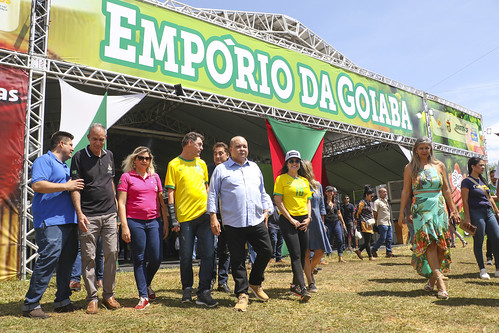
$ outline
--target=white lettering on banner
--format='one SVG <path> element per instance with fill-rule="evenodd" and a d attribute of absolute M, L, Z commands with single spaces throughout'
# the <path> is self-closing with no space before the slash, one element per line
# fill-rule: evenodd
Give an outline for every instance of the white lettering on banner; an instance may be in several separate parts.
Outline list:
<path fill-rule="evenodd" d="M 296 105 L 321 112 L 337 114 L 339 108 L 347 118 L 356 118 L 382 126 L 412 132 L 413 128 L 406 100 L 392 86 L 384 91 L 368 85 L 370 80 L 354 81 L 347 71 L 331 72 L 324 70 L 317 72 L 311 67 L 298 61 L 295 73 L 286 57 L 279 55 L 272 56 L 265 52 L 237 42 L 233 35 L 204 37 L 202 32 L 167 21 L 158 22 L 156 18 L 142 14 L 138 6 L 119 0 L 103 0 L 102 11 L 105 17 L 105 38 L 101 43 L 100 56 L 103 61 L 154 72 L 160 70 L 163 74 L 191 81 L 209 80 L 215 86 L 222 89 L 232 87 L 235 91 L 271 99 L 276 98 L 283 103 L 293 103 L 291 109 L 296 109 Z"/>
<path fill-rule="evenodd" d="M 181 38 L 183 39 L 184 47 L 184 65 L 181 66 L 181 73 L 186 76 L 197 77 L 196 72 L 198 72 L 194 69 L 193 64 L 200 64 L 204 59 L 205 52 L 204 45 L 203 41 L 199 35 L 189 32 L 182 30 L 181 33 Z"/>
<path fill-rule="evenodd" d="M 106 2 L 106 12 L 108 13 L 106 23 L 108 23 L 109 30 L 108 41 L 109 41 L 108 45 L 104 46 L 104 56 L 128 62 L 134 63 L 136 58 L 136 47 L 127 44 L 125 48 L 120 47 L 122 42 L 131 41 L 132 37 L 132 29 L 122 25 L 122 19 L 126 19 L 129 25 L 136 25 L 136 11 L 130 8 L 126 7 L 110 2 Z"/>
<path fill-rule="evenodd" d="M 337 109 L 331 86 L 331 82 L 328 74 L 324 72 L 322 73 L 321 74 L 321 97 L 319 106 L 321 110 L 327 110 L 332 112 L 333 113 L 337 113 Z"/>
<path fill-rule="evenodd" d="M 161 40 L 159 42 L 157 37 L 158 35 L 156 28 L 156 24 L 153 22 L 148 20 L 142 19 L 141 24 L 144 33 L 143 38 L 143 46 L 141 54 L 139 56 L 139 64 L 152 68 L 156 67 L 155 59 L 158 62 L 164 61 L 164 70 L 168 72 L 178 73 L 178 64 L 175 63 L 175 39 L 177 35 L 177 31 L 175 28 L 168 26 L 164 26 Z M 166 52 L 166 59 L 163 58 Z M 152 53 L 154 53 L 154 60 Z"/>
<path fill-rule="evenodd" d="M 319 95 L 318 90 L 318 83 L 314 73 L 310 68 L 303 67 L 299 65 L 298 70 L 301 77 L 302 88 L 301 103 L 306 105 L 313 106 L 317 104 Z M 309 82 L 311 85 L 310 87 Z"/>
<path fill-rule="evenodd" d="M 231 54 L 226 44 L 219 40 L 215 40 L 209 44 L 207 50 L 206 57 L 208 73 L 215 82 L 219 85 L 225 85 L 230 82 L 232 76 L 233 68 L 233 62 Z M 217 56 L 221 56 L 226 68 L 223 72 L 219 72 L 218 67 L 216 64 Z"/>
<path fill-rule="evenodd" d="M 5 89 L 0 87 L 0 101 L 6 101 L 14 103 L 20 101 L 20 99 L 18 95 L 19 93 L 19 91 L 14 89 L 10 90 Z"/>
<path fill-rule="evenodd" d="M 258 92 L 258 87 L 255 81 L 254 75 L 255 67 L 255 61 L 252 54 L 249 50 L 238 47 L 234 47 L 234 51 L 237 57 L 238 69 L 237 67 L 238 77 L 235 83 L 236 87 L 247 90 L 249 85 L 252 92 Z"/>

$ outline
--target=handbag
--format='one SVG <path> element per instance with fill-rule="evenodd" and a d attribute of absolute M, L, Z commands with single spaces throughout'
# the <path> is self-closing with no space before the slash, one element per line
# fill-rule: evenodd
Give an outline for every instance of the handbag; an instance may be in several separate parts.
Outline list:
<path fill-rule="evenodd" d="M 375 224 L 375 219 L 373 218 L 371 218 L 366 221 L 365 222 L 367 226 L 368 227 L 369 227 Z"/>
<path fill-rule="evenodd" d="M 461 229 L 469 234 L 469 235 L 474 236 L 476 236 L 475 235 L 477 228 L 476 226 L 470 223 L 471 224 L 465 224 L 461 223 L 460 226 Z"/>

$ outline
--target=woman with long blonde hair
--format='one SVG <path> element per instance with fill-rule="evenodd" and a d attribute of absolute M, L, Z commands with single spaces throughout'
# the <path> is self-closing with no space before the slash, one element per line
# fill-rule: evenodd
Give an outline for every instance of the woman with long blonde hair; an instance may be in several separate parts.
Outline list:
<path fill-rule="evenodd" d="M 400 212 L 398 221 L 400 225 L 405 219 L 404 212 L 412 191 L 413 195 L 411 214 L 415 232 L 414 247 L 412 263 L 418 273 L 429 278 L 424 290 L 431 292 L 436 284 L 438 290 L 437 297 L 444 300 L 449 297 L 441 270 L 445 271 L 449 269 L 451 261 L 450 250 L 450 236 L 448 226 L 448 217 L 445 205 L 447 204 L 451 217 L 456 223 L 460 223 L 460 217 L 455 204 L 452 199 L 444 164 L 434 157 L 432 143 L 427 137 L 417 138 L 413 147 L 411 160 L 404 170 L 404 182 L 401 199 Z"/>
<path fill-rule="evenodd" d="M 317 292 L 317 287 L 312 273 L 319 262 L 325 253 L 331 253 L 332 249 L 327 236 L 326 228 L 324 222 L 324 218 L 326 214 L 326 210 L 324 202 L 324 196 L 321 184 L 315 179 L 312 164 L 307 160 L 302 160 L 302 164 L 304 176 L 308 181 L 312 192 L 311 207 L 311 216 L 312 218 L 308 228 L 309 230 L 309 245 L 305 257 L 305 264 L 304 269 L 308 284 L 308 292 Z M 310 260 L 310 252 L 313 251 L 313 256 Z"/>
<path fill-rule="evenodd" d="M 137 310 L 143 310 L 157 297 L 151 287 L 152 280 L 160 265 L 162 257 L 162 240 L 168 236 L 168 224 L 166 216 L 166 209 L 163 199 L 161 181 L 158 175 L 155 171 L 153 154 L 148 147 L 140 146 L 123 160 L 122 167 L 124 172 L 121 177 L 117 188 L 118 208 L 122 231 L 122 239 L 127 243 L 131 244 L 134 267 L 134 274 L 139 294 L 139 301 L 135 308 Z"/>

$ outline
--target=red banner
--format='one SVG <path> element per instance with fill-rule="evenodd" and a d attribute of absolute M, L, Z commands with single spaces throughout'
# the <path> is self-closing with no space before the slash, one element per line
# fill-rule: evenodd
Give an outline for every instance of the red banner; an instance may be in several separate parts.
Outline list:
<path fill-rule="evenodd" d="M 25 71 L 10 67 L 0 66 L 0 133 L 2 133 L 3 144 L 0 150 L 0 192 L 0 280 L 16 277 L 18 271 L 19 243 L 19 220 L 20 184 L 22 173 L 24 149 L 24 143 L 26 108 L 28 85 L 28 77 Z"/>

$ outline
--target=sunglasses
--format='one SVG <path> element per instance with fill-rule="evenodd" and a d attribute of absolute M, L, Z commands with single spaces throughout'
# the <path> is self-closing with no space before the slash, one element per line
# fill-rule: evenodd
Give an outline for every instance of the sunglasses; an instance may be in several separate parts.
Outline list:
<path fill-rule="evenodd" d="M 139 156 L 137 156 L 137 159 L 140 161 L 146 161 L 146 162 L 151 160 L 151 157 Z"/>
<path fill-rule="evenodd" d="M 289 159 L 288 162 L 292 164 L 296 163 L 298 164 L 300 163 L 300 159 Z"/>

